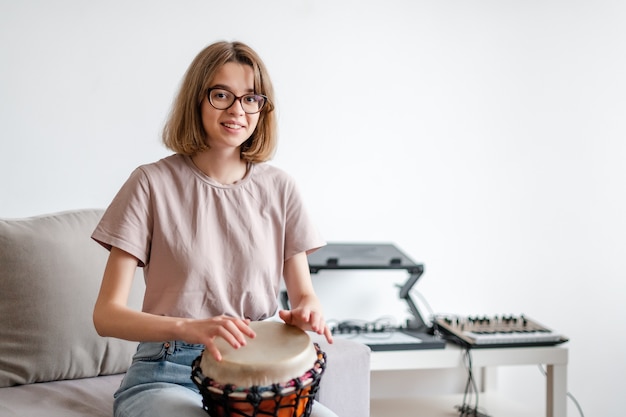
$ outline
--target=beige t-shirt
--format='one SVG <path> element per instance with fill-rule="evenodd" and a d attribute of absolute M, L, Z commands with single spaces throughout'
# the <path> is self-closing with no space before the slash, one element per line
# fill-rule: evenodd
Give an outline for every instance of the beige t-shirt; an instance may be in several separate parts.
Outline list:
<path fill-rule="evenodd" d="M 180 317 L 205 318 L 221 314 L 258 320 L 269 317 L 276 312 L 284 261 L 297 253 L 313 250 L 326 244 L 311 222 L 293 179 L 281 170 L 268 164 L 251 164 L 247 177 L 232 185 L 223 185 L 202 173 L 187 156 L 175 154 L 154 163 L 137 168 L 114 198 L 91 237 L 108 249 L 115 246 L 135 256 L 143 267 L 146 286 L 143 311 L 159 315 Z"/>

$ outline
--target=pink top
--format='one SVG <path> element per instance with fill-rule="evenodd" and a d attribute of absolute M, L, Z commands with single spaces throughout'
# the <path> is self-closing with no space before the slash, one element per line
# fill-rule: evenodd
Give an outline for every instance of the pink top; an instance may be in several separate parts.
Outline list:
<path fill-rule="evenodd" d="M 293 179 L 283 171 L 268 164 L 251 164 L 247 177 L 231 185 L 220 184 L 200 171 L 187 156 L 175 154 L 154 163 L 138 167 L 114 198 L 91 237 L 108 249 L 115 246 L 135 256 L 143 267 L 146 286 L 143 311 L 159 315 L 178 317 L 205 318 L 222 314 L 260 321 L 274 314 L 278 306 L 277 300 L 285 260 L 302 251 L 309 252 L 326 244 L 310 220 Z"/>

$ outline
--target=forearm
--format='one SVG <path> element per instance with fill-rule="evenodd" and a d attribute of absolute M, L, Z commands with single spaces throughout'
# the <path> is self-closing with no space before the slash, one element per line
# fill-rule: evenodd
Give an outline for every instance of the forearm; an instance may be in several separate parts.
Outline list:
<path fill-rule="evenodd" d="M 311 280 L 306 254 L 303 252 L 292 257 L 285 261 L 284 268 L 284 278 L 286 288 L 292 308 L 303 305 L 305 303 L 316 303 L 319 307 L 319 302 L 315 293 Z"/>
<path fill-rule="evenodd" d="M 332 336 L 328 327 L 325 322 L 322 310 L 322 305 L 315 292 L 311 281 L 306 254 L 302 252 L 285 261 L 284 272 L 285 283 L 291 304 L 291 310 L 278 312 L 280 316 L 286 323 L 298 326 L 305 330 L 312 330 L 320 334 L 324 334 L 329 342 L 332 343 Z"/>
<path fill-rule="evenodd" d="M 191 319 L 161 316 L 134 310 L 127 307 L 113 304 L 106 305 L 96 304 L 93 316 L 94 325 L 99 335 L 106 337 L 112 337 L 134 341 L 156 341 L 185 339 L 183 327 L 185 323 Z"/>

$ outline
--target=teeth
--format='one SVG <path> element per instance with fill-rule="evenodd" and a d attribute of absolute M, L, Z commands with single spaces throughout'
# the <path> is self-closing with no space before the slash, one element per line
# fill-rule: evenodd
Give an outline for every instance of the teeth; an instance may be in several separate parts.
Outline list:
<path fill-rule="evenodd" d="M 238 129 L 242 127 L 241 125 L 235 124 L 224 123 L 224 126 L 232 129 Z"/>

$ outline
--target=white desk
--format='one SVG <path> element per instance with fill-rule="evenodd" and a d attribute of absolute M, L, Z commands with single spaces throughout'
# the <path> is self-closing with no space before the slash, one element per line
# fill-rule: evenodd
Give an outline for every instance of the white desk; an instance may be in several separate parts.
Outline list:
<path fill-rule="evenodd" d="M 498 366 L 521 365 L 532 365 L 545 364 L 547 369 L 546 392 L 546 417 L 566 417 L 568 348 L 560 346 L 552 347 L 493 348 L 471 349 L 474 373 L 482 372 L 480 391 L 490 391 L 495 390 L 495 371 Z M 449 344 L 443 349 L 395 351 L 372 351 L 371 356 L 371 371 L 418 370 L 433 369 L 464 368 L 464 350 L 454 344 Z M 445 405 L 449 413 L 449 405 Z"/>

